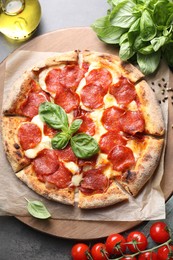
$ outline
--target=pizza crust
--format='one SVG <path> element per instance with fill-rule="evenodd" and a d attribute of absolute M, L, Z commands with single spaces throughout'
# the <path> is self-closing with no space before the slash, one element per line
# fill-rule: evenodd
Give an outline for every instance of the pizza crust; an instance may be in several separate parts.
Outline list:
<path fill-rule="evenodd" d="M 5 152 L 6 152 L 7 157 L 14 172 L 18 172 L 19 171 L 25 167 L 30 164 L 30 159 L 25 156 L 23 151 L 19 143 L 19 141 L 17 137 L 18 128 L 21 123 L 28 121 L 26 118 L 22 117 L 12 117 L 8 116 L 10 117 L 2 117 L 2 138 Z"/>
<path fill-rule="evenodd" d="M 162 136 L 164 133 L 164 127 L 165 129 L 164 122 L 162 112 L 159 104 L 154 93 L 146 81 L 143 80 L 140 82 L 135 86 L 138 97 L 139 97 L 140 105 L 141 110 L 144 117 L 145 123 L 145 133 L 148 134 Z"/>
<path fill-rule="evenodd" d="M 88 51 L 84 51 L 83 53 L 82 51 L 83 59 L 85 62 L 101 64 L 99 65 L 106 67 L 114 74 L 116 73 L 117 78 L 121 76 L 127 77 L 129 79 L 133 82 L 136 82 L 142 79 L 144 76 L 138 69 L 131 64 L 127 62 L 123 62 L 118 56 L 109 54 L 107 53 L 103 53 Z"/>
<path fill-rule="evenodd" d="M 58 53 L 55 55 L 49 58 L 48 58 L 44 61 L 42 61 L 32 68 L 33 73 L 34 72 L 37 72 L 42 69 L 46 67 L 58 66 L 64 64 L 77 63 L 78 61 L 78 51 L 69 51 L 71 52 L 62 53 Z"/>
<path fill-rule="evenodd" d="M 38 180 L 38 179 L 35 172 L 34 171 L 32 165 L 29 165 L 29 166 L 17 173 L 16 176 L 23 182 L 31 189 L 40 195 L 48 199 L 63 203 L 69 205 L 74 205 L 74 189 L 70 188 L 61 189 L 57 189 L 54 185 L 44 183 Z"/>
<path fill-rule="evenodd" d="M 128 196 L 114 181 L 109 187 L 105 193 L 101 193 L 89 195 L 86 195 L 79 191 L 79 195 L 78 206 L 80 208 L 86 209 L 99 208 L 109 206 L 123 201 L 128 200 Z"/>
<path fill-rule="evenodd" d="M 6 115 L 19 115 L 18 110 L 21 104 L 22 103 L 26 100 L 27 96 L 27 95 L 31 89 L 31 82 L 35 77 L 32 71 L 27 71 L 15 82 L 11 92 L 10 90 L 6 98 L 3 103 L 3 114 Z"/>

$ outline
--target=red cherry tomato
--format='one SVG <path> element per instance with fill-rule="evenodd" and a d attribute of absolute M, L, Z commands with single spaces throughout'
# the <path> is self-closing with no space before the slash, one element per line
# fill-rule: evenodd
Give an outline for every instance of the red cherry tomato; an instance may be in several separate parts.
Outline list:
<path fill-rule="evenodd" d="M 146 252 L 144 253 L 143 253 L 138 256 L 138 260 L 157 260 L 157 254 L 154 252 Z"/>
<path fill-rule="evenodd" d="M 91 249 L 91 254 L 93 258 L 93 260 L 107 260 L 108 258 L 108 253 L 106 252 L 106 248 L 105 244 L 101 243 L 98 243 L 94 245 L 93 246 Z"/>
<path fill-rule="evenodd" d="M 157 222 L 153 224 L 152 225 L 150 229 L 150 235 L 154 242 L 158 243 L 162 243 L 161 244 L 167 241 L 170 237 L 169 231 L 167 226 L 166 223 L 162 222 Z"/>
<path fill-rule="evenodd" d="M 167 246 L 162 246 L 158 249 L 157 253 L 158 257 L 158 260 L 166 260 L 170 259 L 168 260 L 173 260 L 173 245 L 169 245 L 169 247 Z"/>
<path fill-rule="evenodd" d="M 134 231 L 130 233 L 129 234 L 127 237 L 127 241 L 128 243 L 131 242 L 132 244 L 127 244 L 128 247 L 130 251 L 134 253 L 139 251 L 139 250 L 141 251 L 146 249 L 147 248 L 148 242 L 146 237 L 142 232 L 136 231 Z"/>
<path fill-rule="evenodd" d="M 77 243 L 79 244 L 75 244 L 72 248 L 71 251 L 71 255 L 73 260 L 88 260 L 88 259 L 87 255 L 90 251 L 89 247 L 86 244 L 82 243 Z"/>
<path fill-rule="evenodd" d="M 125 238 L 123 236 L 119 234 L 112 234 L 108 236 L 106 240 L 106 249 L 109 254 L 112 254 L 121 255 L 121 251 L 122 252 L 124 253 L 126 250 L 126 244 L 125 244 L 126 242 Z"/>

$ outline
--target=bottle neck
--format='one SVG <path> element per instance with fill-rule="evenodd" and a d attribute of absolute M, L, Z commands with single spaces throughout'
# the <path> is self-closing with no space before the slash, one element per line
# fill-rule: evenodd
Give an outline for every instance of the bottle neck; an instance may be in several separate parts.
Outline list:
<path fill-rule="evenodd" d="M 3 12 L 8 15 L 16 15 L 22 12 L 25 6 L 25 0 L 1 0 L 1 7 Z"/>

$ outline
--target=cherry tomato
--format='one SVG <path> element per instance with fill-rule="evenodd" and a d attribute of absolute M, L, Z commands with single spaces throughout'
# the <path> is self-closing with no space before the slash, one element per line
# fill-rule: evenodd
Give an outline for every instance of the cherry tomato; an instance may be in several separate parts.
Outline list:
<path fill-rule="evenodd" d="M 106 249 L 109 254 L 112 254 L 121 255 L 121 251 L 122 252 L 124 253 L 126 250 L 126 244 L 125 244 L 126 242 L 125 238 L 123 236 L 119 234 L 112 234 L 108 236 L 106 240 Z"/>
<path fill-rule="evenodd" d="M 162 222 L 157 222 L 153 224 L 152 225 L 150 229 L 150 235 L 154 242 L 158 243 L 162 243 L 161 244 L 167 241 L 170 237 L 169 231 L 167 226 L 166 223 Z"/>
<path fill-rule="evenodd" d="M 87 245 L 83 243 L 80 243 L 76 244 L 72 247 L 71 251 L 71 255 L 73 260 L 88 260 L 87 254 L 89 254 L 90 250 L 88 246 L 89 245 Z"/>
<path fill-rule="evenodd" d="M 157 260 L 157 254 L 154 252 L 146 252 L 144 253 L 143 253 L 138 256 L 138 260 Z"/>
<path fill-rule="evenodd" d="M 168 260 L 173 260 L 173 245 L 169 245 L 169 247 L 165 245 L 166 246 L 162 246 L 158 249 L 157 253 L 158 257 L 158 260 L 166 260 L 170 259 Z"/>
<path fill-rule="evenodd" d="M 134 231 L 130 233 L 129 234 L 127 237 L 127 243 L 131 242 L 134 244 L 127 244 L 128 247 L 130 251 L 134 253 L 139 251 L 139 250 L 141 251 L 146 249 L 148 244 L 148 242 L 146 237 L 142 232 L 136 231 Z"/>
<path fill-rule="evenodd" d="M 108 253 L 106 252 L 106 248 L 105 244 L 101 243 L 98 243 L 94 245 L 93 246 L 91 249 L 91 254 L 93 258 L 93 260 L 107 260 L 108 258 Z"/>

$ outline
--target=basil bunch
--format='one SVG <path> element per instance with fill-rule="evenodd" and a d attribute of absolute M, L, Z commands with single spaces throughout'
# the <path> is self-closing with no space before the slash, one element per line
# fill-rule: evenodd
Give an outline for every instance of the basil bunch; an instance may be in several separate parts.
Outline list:
<path fill-rule="evenodd" d="M 77 119 L 72 122 L 71 126 L 69 126 L 68 119 L 67 115 L 63 108 L 53 103 L 49 102 L 45 102 L 40 105 L 39 110 L 39 114 L 42 120 L 42 121 L 46 122 L 49 126 L 55 129 L 62 130 L 59 132 L 52 138 L 51 142 L 53 149 L 64 149 L 68 144 L 70 142 L 72 149 L 74 153 L 77 157 L 82 159 L 86 159 L 94 155 L 99 152 L 99 147 L 97 143 L 94 138 L 87 134 L 83 133 L 75 134 L 77 132 L 81 125 L 83 121 L 81 119 Z"/>
<path fill-rule="evenodd" d="M 111 8 L 107 11 L 107 15 L 96 20 L 91 26 L 96 33 L 99 39 L 109 44 L 116 44 L 120 46 L 119 55 L 121 59 L 125 61 L 129 60 L 137 62 L 142 72 L 146 75 L 155 72 L 159 65 L 162 56 L 164 57 L 170 67 L 173 67 L 173 1 L 171 0 L 107 0 L 107 1 Z"/>

